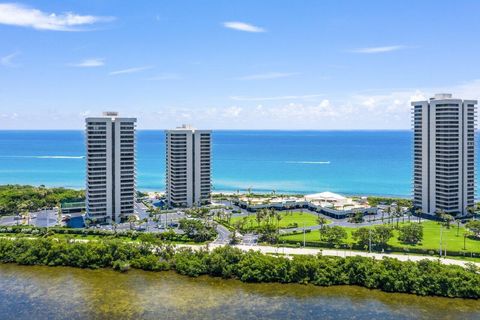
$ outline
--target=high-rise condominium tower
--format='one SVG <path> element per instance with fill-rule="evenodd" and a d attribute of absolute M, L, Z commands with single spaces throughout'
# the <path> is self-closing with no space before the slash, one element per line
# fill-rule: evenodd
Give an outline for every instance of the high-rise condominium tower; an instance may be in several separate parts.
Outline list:
<path fill-rule="evenodd" d="M 475 133 L 476 107 L 477 101 L 469 100 L 454 99 L 451 94 L 437 94 L 428 101 L 420 101 L 412 102 L 413 110 L 414 142 L 414 197 L 413 201 L 414 207 L 421 209 L 425 213 L 433 215 L 441 211 L 454 215 L 465 215 L 469 207 L 474 206 L 475 188 Z"/>
<path fill-rule="evenodd" d="M 128 216 L 134 214 L 134 206 L 136 187 L 135 128 L 136 118 L 120 118 L 116 112 L 104 112 L 102 117 L 92 117 L 86 118 L 86 145 L 87 149 L 86 164 L 86 208 L 88 217 L 100 222 L 119 222 Z"/>
<path fill-rule="evenodd" d="M 211 184 L 211 132 L 206 130 L 198 130 L 186 125 L 175 129 L 166 131 L 166 193 L 169 206 L 186 207 L 198 206 L 210 202 Z"/>

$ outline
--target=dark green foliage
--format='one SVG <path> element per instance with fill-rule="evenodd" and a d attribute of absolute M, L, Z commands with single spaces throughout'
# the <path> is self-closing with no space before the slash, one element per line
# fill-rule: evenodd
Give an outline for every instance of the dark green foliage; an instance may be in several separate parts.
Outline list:
<path fill-rule="evenodd" d="M 264 242 L 272 244 L 274 244 L 278 242 L 278 232 L 277 228 L 272 224 L 265 224 L 257 227 L 257 232 L 259 235 L 259 239 L 257 239 L 261 242 Z"/>
<path fill-rule="evenodd" d="M 355 285 L 379 289 L 384 291 L 466 298 L 480 298 L 480 276 L 478 268 L 472 264 L 465 268 L 454 265 L 444 265 L 437 261 L 424 260 L 417 262 L 401 262 L 397 259 L 387 258 L 380 260 L 357 256 L 344 258 L 323 256 L 295 256 L 291 259 L 267 255 L 252 250 L 245 252 L 229 246 L 216 248 L 210 252 L 205 249 L 180 248 L 174 251 L 172 247 L 144 242 L 137 244 L 113 240 L 81 242 L 45 238 L 33 239 L 16 239 L 0 238 L 0 262 L 33 265 L 66 266 L 86 268 L 96 268 L 107 267 L 124 272 L 131 268 L 155 271 L 175 269 L 178 273 L 194 277 L 201 275 L 207 275 L 237 279 L 248 282 L 309 283 L 322 286 L 339 285 Z"/>
<path fill-rule="evenodd" d="M 213 225 L 207 223 L 200 220 L 192 219 L 184 219 L 179 220 L 179 229 L 185 232 L 186 236 L 191 239 L 197 242 L 201 242 L 214 239 L 217 233 Z"/>
<path fill-rule="evenodd" d="M 474 237 L 480 237 L 480 221 L 478 220 L 471 220 L 466 224 L 466 228 L 472 233 Z"/>
<path fill-rule="evenodd" d="M 393 228 L 389 226 L 385 225 L 378 225 L 372 228 L 362 227 L 352 232 L 352 237 L 356 242 L 357 245 L 363 248 L 368 247 L 371 241 L 372 247 L 381 248 L 385 248 L 388 242 L 393 236 Z"/>
<path fill-rule="evenodd" d="M 339 226 L 326 226 L 320 229 L 320 234 L 321 240 L 335 245 L 339 245 L 342 244 L 347 237 L 347 233 L 345 229 Z"/>
<path fill-rule="evenodd" d="M 383 204 L 390 205 L 393 203 L 395 203 L 400 206 L 403 207 L 411 207 L 413 202 L 409 199 L 401 198 L 397 198 L 379 197 L 371 196 L 366 198 L 370 206 L 375 207 L 379 204 Z"/>
<path fill-rule="evenodd" d="M 373 230 L 374 230 L 374 236 L 375 244 L 381 248 L 385 248 L 386 247 L 388 242 L 393 236 L 393 229 L 391 226 L 385 225 L 376 225 Z"/>
<path fill-rule="evenodd" d="M 58 206 L 63 200 L 85 198 L 84 191 L 61 188 L 47 188 L 43 186 L 37 187 L 25 185 L 2 185 L 0 188 L 0 214 L 15 214 L 26 211 L 35 211 L 47 207 L 51 207 Z"/>
<path fill-rule="evenodd" d="M 364 221 L 364 216 L 363 212 L 359 211 L 356 211 L 352 213 L 350 219 L 349 217 L 349 222 L 356 223 L 360 223 Z"/>
<path fill-rule="evenodd" d="M 401 242 L 409 244 L 415 244 L 420 243 L 423 239 L 423 227 L 421 224 L 417 223 L 412 223 L 401 226 L 399 229 L 399 236 L 398 238 Z"/>
<path fill-rule="evenodd" d="M 214 239 L 216 232 L 213 228 L 209 228 L 207 234 L 208 238 L 204 238 L 204 234 L 198 236 L 195 234 L 178 234 L 171 230 L 160 233 L 146 233 L 129 230 L 116 231 L 97 229 L 85 229 L 75 228 L 53 227 L 48 228 L 48 235 L 47 232 L 47 228 L 39 227 L 24 226 L 16 226 L 0 227 L 0 233 L 14 233 L 18 235 L 51 236 L 56 234 L 75 235 L 87 236 L 90 235 L 108 238 L 122 238 L 137 239 L 143 242 L 157 243 L 162 241 L 185 242 L 201 242 Z"/>

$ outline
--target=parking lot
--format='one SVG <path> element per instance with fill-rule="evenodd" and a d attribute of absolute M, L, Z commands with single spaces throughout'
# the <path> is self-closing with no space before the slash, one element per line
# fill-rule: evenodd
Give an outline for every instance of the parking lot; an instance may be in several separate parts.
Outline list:
<path fill-rule="evenodd" d="M 23 220 L 21 216 L 4 216 L 0 217 L 0 226 L 12 226 L 24 224 L 31 225 L 39 227 L 52 227 L 58 224 L 58 213 L 57 209 L 47 209 L 49 210 L 44 210 L 33 212 L 31 212 L 29 216 L 25 216 Z"/>

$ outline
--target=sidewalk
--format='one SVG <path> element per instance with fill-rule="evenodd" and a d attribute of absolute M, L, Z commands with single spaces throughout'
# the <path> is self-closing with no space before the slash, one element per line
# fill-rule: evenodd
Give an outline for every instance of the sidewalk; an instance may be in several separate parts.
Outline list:
<path fill-rule="evenodd" d="M 429 256 L 412 255 L 402 254 L 393 254 L 371 253 L 359 251 L 341 250 L 306 248 L 291 248 L 283 247 L 261 246 L 235 245 L 235 247 L 245 251 L 253 250 L 268 254 L 302 255 L 316 255 L 321 252 L 322 255 L 331 256 L 337 256 L 341 257 L 354 256 L 372 257 L 380 260 L 384 257 L 396 258 L 401 261 L 418 261 L 426 259 L 434 261 L 439 261 L 444 264 L 451 265 L 456 265 L 464 267 L 468 264 L 472 263 L 478 267 L 480 267 L 480 262 L 474 262 Z M 216 244 L 212 243 L 207 246 L 211 251 L 215 248 L 223 246 L 222 244 Z M 197 248 L 200 246 L 194 246 Z"/>

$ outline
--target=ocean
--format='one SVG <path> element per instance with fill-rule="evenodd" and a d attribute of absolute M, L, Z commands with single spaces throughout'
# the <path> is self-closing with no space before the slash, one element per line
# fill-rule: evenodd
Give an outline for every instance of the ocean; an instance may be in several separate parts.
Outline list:
<path fill-rule="evenodd" d="M 212 133 L 213 144 L 212 149 L 213 168 L 212 176 L 214 191 L 244 191 L 249 188 L 256 192 L 267 192 L 310 193 L 328 191 L 354 195 L 389 195 L 405 197 L 411 195 L 412 159 L 412 131 L 223 131 L 219 130 Z M 27 184 L 84 188 L 85 164 L 84 131 L 0 131 L 0 184 Z M 165 190 L 165 139 L 163 131 L 139 130 L 137 138 L 137 184 L 139 190 Z"/>

